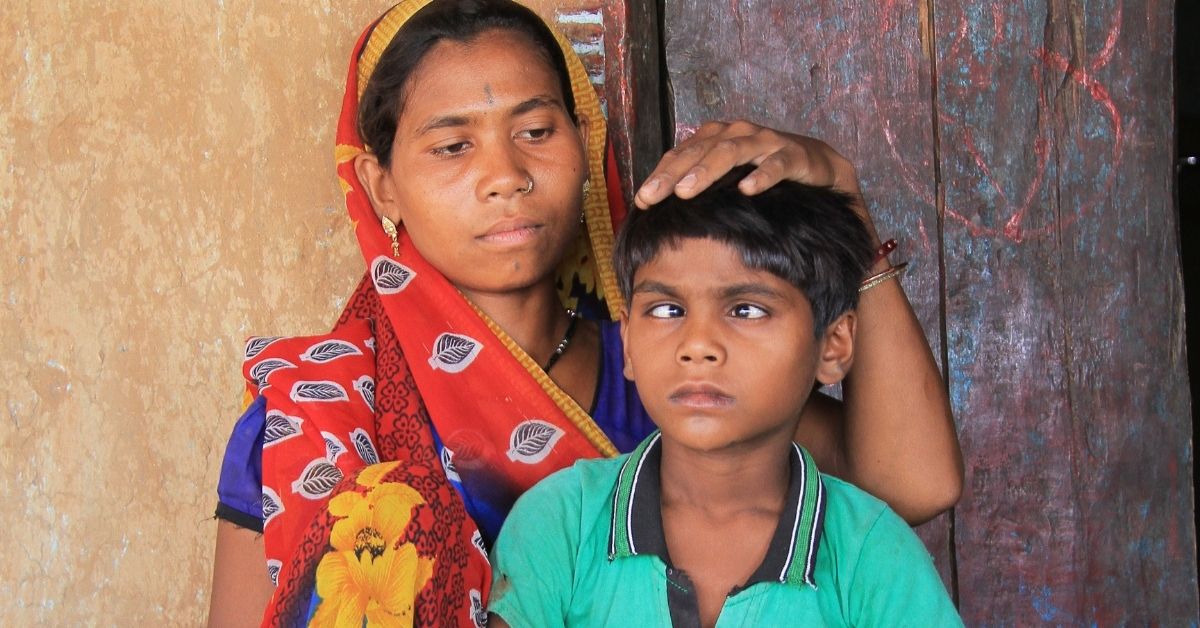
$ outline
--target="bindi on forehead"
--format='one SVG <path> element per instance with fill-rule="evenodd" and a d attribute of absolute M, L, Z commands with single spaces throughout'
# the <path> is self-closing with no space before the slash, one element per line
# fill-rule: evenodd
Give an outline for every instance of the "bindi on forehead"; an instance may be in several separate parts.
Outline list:
<path fill-rule="evenodd" d="M 495 99 L 490 84 L 485 83 L 484 88 L 486 99 L 487 105 L 495 105 Z"/>

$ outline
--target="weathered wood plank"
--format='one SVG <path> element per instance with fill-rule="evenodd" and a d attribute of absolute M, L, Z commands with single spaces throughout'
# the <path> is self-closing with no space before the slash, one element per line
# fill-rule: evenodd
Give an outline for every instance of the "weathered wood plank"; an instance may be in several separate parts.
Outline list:
<path fill-rule="evenodd" d="M 1116 1 L 1013 3 L 935 0 L 939 158 L 944 190 L 948 347 L 952 395 L 968 460 L 966 492 L 956 512 L 957 569 L 964 620 L 969 624 L 1038 625 L 1189 625 L 1196 621 L 1196 565 L 1192 516 L 1189 402 L 1182 346 L 1181 294 L 1170 188 L 1171 5 L 1163 1 L 1129 5 Z"/>
<path fill-rule="evenodd" d="M 610 141 L 615 149 L 626 201 L 630 201 L 634 186 L 642 181 L 656 163 L 663 150 L 659 90 L 659 53 L 658 12 L 655 0 L 526 0 L 526 4 L 553 23 L 560 32 L 572 42 L 597 90 L 607 114 Z"/>
<path fill-rule="evenodd" d="M 823 138 L 857 164 L 864 191 L 883 238 L 894 234 L 901 243 L 896 258 L 912 262 L 905 286 L 935 352 L 940 355 L 942 330 L 938 218 L 935 208 L 930 64 L 923 50 L 923 35 L 927 28 L 922 13 L 901 2 L 849 3 L 826 0 L 767 0 L 715 3 L 704 0 L 666 0 L 665 7 L 666 52 L 676 136 L 683 136 L 707 119 L 742 119 Z M 944 516 L 919 529 L 950 587 L 949 517 Z"/>
<path fill-rule="evenodd" d="M 626 201 L 631 201 L 633 190 L 646 178 L 663 153 L 663 129 L 661 117 L 660 80 L 660 38 L 658 30 L 659 18 L 656 0 L 625 0 L 621 2 L 605 2 L 604 8 L 606 74 L 605 87 L 607 96 L 610 137 L 621 166 L 621 179 Z"/>

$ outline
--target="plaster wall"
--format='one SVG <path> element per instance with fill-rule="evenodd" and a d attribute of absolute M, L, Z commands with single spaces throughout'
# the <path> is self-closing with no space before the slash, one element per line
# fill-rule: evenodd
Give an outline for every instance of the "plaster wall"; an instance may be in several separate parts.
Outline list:
<path fill-rule="evenodd" d="M 0 10 L 0 242 L 0 529 L 6 576 L 0 580 L 0 625 L 197 625 L 206 615 L 214 535 L 215 484 L 226 439 L 240 408 L 239 354 L 246 335 L 314 333 L 329 328 L 363 267 L 333 175 L 333 133 L 350 46 L 362 27 L 390 4 L 387 0 L 101 2 L 8 0 Z"/>

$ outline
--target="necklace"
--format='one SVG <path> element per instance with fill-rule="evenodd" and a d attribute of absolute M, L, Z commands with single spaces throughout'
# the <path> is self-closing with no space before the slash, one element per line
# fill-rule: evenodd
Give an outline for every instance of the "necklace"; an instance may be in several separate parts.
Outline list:
<path fill-rule="evenodd" d="M 543 369 L 544 372 L 548 373 L 561 357 L 571 342 L 577 326 L 578 316 L 576 312 L 571 309 L 567 309 L 567 313 L 569 317 L 569 323 L 563 337 L 551 355 Z"/>

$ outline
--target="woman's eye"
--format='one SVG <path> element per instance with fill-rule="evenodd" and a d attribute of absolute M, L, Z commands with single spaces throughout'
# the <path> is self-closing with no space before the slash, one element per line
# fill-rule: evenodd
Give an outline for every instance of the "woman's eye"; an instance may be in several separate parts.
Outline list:
<path fill-rule="evenodd" d="M 554 129 L 550 126 L 545 128 L 535 128 L 522 131 L 517 135 L 524 139 L 536 141 L 547 139 L 553 133 Z"/>
<path fill-rule="evenodd" d="M 467 142 L 457 142 L 435 148 L 431 151 L 436 155 L 441 156 L 451 156 L 459 154 L 465 151 L 469 145 Z"/>
<path fill-rule="evenodd" d="M 661 304 L 655 306 L 648 311 L 648 316 L 655 318 L 675 318 L 683 315 L 683 310 L 680 306 L 673 304 Z"/>
<path fill-rule="evenodd" d="M 730 313 L 734 318 L 756 319 L 765 317 L 768 313 L 762 308 L 758 306 L 750 304 L 738 304 L 732 308 Z"/>

